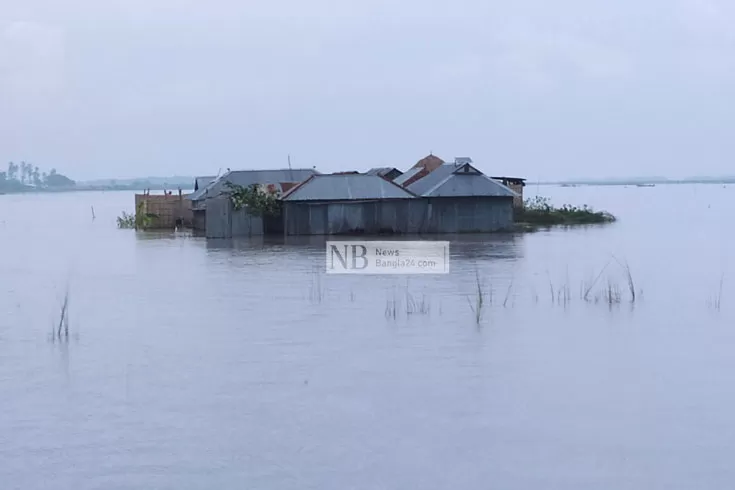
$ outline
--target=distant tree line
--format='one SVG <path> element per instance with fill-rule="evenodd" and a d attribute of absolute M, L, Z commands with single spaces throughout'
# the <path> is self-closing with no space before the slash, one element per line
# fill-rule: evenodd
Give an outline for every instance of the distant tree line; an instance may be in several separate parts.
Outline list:
<path fill-rule="evenodd" d="M 75 186 L 75 182 L 67 177 L 59 173 L 53 168 L 48 172 L 41 172 L 39 167 L 22 161 L 18 164 L 9 161 L 6 171 L 0 171 L 0 191 L 13 192 L 19 192 L 35 190 L 53 190 L 63 188 L 70 188 Z"/>

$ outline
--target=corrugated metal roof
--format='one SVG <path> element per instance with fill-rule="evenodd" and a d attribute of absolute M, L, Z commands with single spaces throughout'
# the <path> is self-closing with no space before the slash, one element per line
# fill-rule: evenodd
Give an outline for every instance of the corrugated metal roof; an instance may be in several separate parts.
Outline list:
<path fill-rule="evenodd" d="M 416 195 L 422 195 L 427 191 L 450 175 L 458 168 L 452 163 L 444 163 L 428 174 L 412 183 L 407 188 Z"/>
<path fill-rule="evenodd" d="M 411 178 L 413 177 L 424 169 L 424 168 L 420 166 L 418 167 L 414 167 L 408 170 L 404 173 L 392 181 L 399 185 L 402 185 Z"/>
<path fill-rule="evenodd" d="M 456 173 L 449 176 L 430 190 L 423 194 L 424 197 L 478 197 L 482 196 L 489 197 L 517 197 L 516 193 L 504 185 L 482 174 L 476 174 L 464 175 L 460 173 Z"/>
<path fill-rule="evenodd" d="M 203 199 L 207 188 L 206 186 L 204 187 L 199 187 L 198 191 L 193 192 L 187 196 L 188 199 L 192 201 L 197 201 Z M 208 184 L 211 185 L 213 184 Z"/>
<path fill-rule="evenodd" d="M 354 174 L 342 174 L 340 175 L 316 175 L 293 189 L 283 196 L 283 201 L 336 201 L 378 199 L 392 199 L 411 198 L 415 196 L 399 186 L 376 175 Z"/>
<path fill-rule="evenodd" d="M 196 177 L 195 180 L 195 190 L 198 190 L 204 188 L 217 179 L 217 176 L 204 176 L 200 177 Z"/>
<path fill-rule="evenodd" d="M 496 197 L 514 197 L 518 195 L 505 185 L 492 179 L 468 164 L 458 166 L 452 164 L 444 164 L 426 176 L 410 185 L 408 189 L 417 195 L 425 197 L 477 197 L 481 196 Z M 465 173 L 465 168 L 469 170 Z"/>
<path fill-rule="evenodd" d="M 384 176 L 393 171 L 396 170 L 400 172 L 399 170 L 393 167 L 374 167 L 376 168 L 372 168 L 365 173 L 368 175 L 373 175 Z"/>
<path fill-rule="evenodd" d="M 204 188 L 190 195 L 190 200 L 195 201 L 207 198 L 216 197 L 224 192 L 228 191 L 227 182 L 245 187 L 255 184 L 272 184 L 295 183 L 301 182 L 318 173 L 315 169 L 275 169 L 273 170 L 241 170 L 228 172 Z"/>

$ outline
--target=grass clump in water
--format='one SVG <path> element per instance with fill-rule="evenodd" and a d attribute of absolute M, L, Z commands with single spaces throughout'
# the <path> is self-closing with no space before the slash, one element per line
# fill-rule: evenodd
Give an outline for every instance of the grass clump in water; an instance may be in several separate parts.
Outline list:
<path fill-rule="evenodd" d="M 117 217 L 117 224 L 119 229 L 140 229 L 144 230 L 151 227 L 153 225 L 153 221 L 157 218 L 156 214 L 144 212 L 143 203 L 140 203 L 134 215 L 123 212 L 121 216 Z"/>
<path fill-rule="evenodd" d="M 67 289 L 61 307 L 58 325 L 54 325 L 52 331 L 51 340 L 54 342 L 68 341 L 69 337 L 69 290 Z"/>
<path fill-rule="evenodd" d="M 410 316 L 411 315 L 426 315 L 430 314 L 430 303 L 424 295 L 417 299 L 406 290 L 406 314 Z"/>
<path fill-rule="evenodd" d="M 616 217 L 605 211 L 596 211 L 586 205 L 579 207 L 567 204 L 560 207 L 553 206 L 548 198 L 538 196 L 532 199 L 526 199 L 524 202 L 524 207 L 516 212 L 516 222 L 534 225 L 575 225 L 609 223 L 616 221 Z"/>
<path fill-rule="evenodd" d="M 470 307 L 475 317 L 476 322 L 479 326 L 481 322 L 483 313 L 483 309 L 485 305 L 485 299 L 487 295 L 484 285 L 481 281 L 479 275 L 479 271 L 476 271 L 476 291 L 472 301 L 469 296 L 467 299 Z M 492 292 L 490 292 L 490 301 L 492 304 Z"/>

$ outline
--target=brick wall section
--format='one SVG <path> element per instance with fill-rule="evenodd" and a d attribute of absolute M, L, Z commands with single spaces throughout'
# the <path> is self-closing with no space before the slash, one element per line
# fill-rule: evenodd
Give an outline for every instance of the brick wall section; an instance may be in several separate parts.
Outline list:
<path fill-rule="evenodd" d="M 514 207 L 517 209 L 522 209 L 524 204 L 523 203 L 523 185 L 515 183 L 508 183 L 508 187 L 519 195 L 518 197 L 514 197 Z"/>
<path fill-rule="evenodd" d="M 187 227 L 191 227 L 193 220 L 193 213 L 191 207 L 191 202 L 186 198 L 187 194 L 162 195 L 135 194 L 135 209 L 138 210 L 138 206 L 142 203 L 143 212 L 157 215 L 157 218 L 153 220 L 152 228 L 163 229 L 172 229 L 176 228 L 178 222 Z"/>

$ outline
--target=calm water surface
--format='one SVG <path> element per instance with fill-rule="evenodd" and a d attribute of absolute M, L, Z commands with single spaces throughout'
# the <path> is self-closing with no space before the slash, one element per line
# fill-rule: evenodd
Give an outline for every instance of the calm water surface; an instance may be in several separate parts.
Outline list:
<path fill-rule="evenodd" d="M 0 197 L 0 487 L 4 489 L 403 489 L 731 489 L 735 483 L 735 390 L 731 379 L 735 369 L 735 250 L 730 221 L 735 203 L 735 186 L 526 188 L 552 197 L 555 203 L 588 204 L 614 212 L 620 219 L 614 225 L 516 235 L 463 237 L 452 241 L 451 275 L 426 277 L 324 276 L 322 239 L 283 241 L 209 241 L 179 233 L 147 234 L 115 229 L 115 216 L 133 206 L 132 193 L 92 193 Z M 70 296 L 70 340 L 60 343 L 49 340 L 67 288 Z M 476 292 L 476 273 L 488 294 L 479 326 L 470 306 Z M 613 258 L 630 266 L 638 299 L 632 305 L 624 271 Z M 431 309 L 427 314 L 406 315 L 407 295 Z M 386 318 L 386 303 L 398 300 L 397 317 Z M 619 292 L 621 303 L 607 304 L 608 291 Z M 579 298 L 592 282 L 587 302 Z"/>

